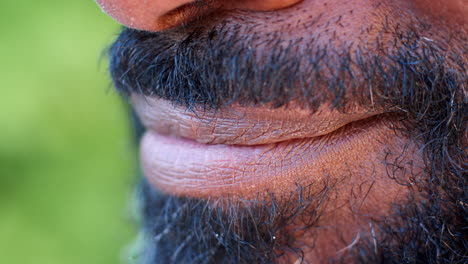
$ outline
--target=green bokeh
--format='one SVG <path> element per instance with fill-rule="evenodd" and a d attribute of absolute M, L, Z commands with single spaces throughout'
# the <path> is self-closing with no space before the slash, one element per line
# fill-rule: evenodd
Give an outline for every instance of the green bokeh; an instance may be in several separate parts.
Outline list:
<path fill-rule="evenodd" d="M 92 264 L 113 264 L 122 262 L 123 249 L 132 239 L 135 229 L 128 213 L 128 203 L 134 180 L 135 150 L 130 139 L 131 135 L 124 104 L 110 86 L 106 60 L 99 59 L 105 46 L 109 45 L 119 31 L 119 26 L 103 13 L 92 0 L 61 1 L 57 0 L 29 0 L 23 1 L 3 0 L 0 9 L 0 81 L 1 85 L 0 114 L 0 264 Z"/>

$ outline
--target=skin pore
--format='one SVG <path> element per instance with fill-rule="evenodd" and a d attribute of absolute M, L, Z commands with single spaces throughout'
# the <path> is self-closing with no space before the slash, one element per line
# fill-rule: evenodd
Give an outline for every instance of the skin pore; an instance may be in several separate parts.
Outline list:
<path fill-rule="evenodd" d="M 145 21 L 127 26 L 149 30 L 124 29 L 110 50 L 110 70 L 116 88 L 130 98 L 146 130 L 141 146 L 144 173 L 146 177 L 141 186 L 144 244 L 139 257 L 142 263 L 378 263 L 462 263 L 467 260 L 467 192 L 466 187 L 467 153 L 467 12 L 461 1 L 324 1 L 304 0 L 276 8 L 258 10 L 256 2 L 234 8 L 219 1 L 201 1 L 212 9 L 207 13 L 191 11 L 173 19 L 170 26 Z M 294 137 L 273 142 L 269 128 L 279 123 L 277 130 L 284 131 L 298 124 L 312 124 L 297 127 Z M 249 131 L 258 131 L 261 140 L 251 152 L 247 146 Z M 267 123 L 265 129 L 258 125 L 243 130 L 242 136 L 235 134 L 241 121 L 247 124 Z M 184 151 L 176 139 L 164 138 L 167 134 L 192 140 Z M 319 135 L 313 133 L 324 119 L 332 129 Z M 228 142 L 225 131 L 231 128 L 238 142 Z M 116 12 L 117 19 L 126 24 L 124 8 Z M 342 115 L 352 121 L 332 126 Z M 230 156 L 224 156 L 222 148 L 231 148 Z M 139 2 L 134 0 L 134 12 L 138 12 Z M 242 119 L 230 118 L 233 112 Z M 213 155 L 212 148 L 221 149 Z M 269 120 L 264 113 L 272 113 Z"/>

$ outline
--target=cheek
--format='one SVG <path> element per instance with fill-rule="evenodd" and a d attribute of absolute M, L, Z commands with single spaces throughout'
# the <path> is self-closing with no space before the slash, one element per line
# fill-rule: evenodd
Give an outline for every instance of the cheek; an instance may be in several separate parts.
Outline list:
<path fill-rule="evenodd" d="M 468 2 L 465 0 L 413 0 L 414 7 L 419 14 L 427 15 L 432 18 L 433 18 L 434 22 L 440 22 L 445 21 L 451 23 L 456 23 L 465 27 L 465 29 L 468 21 Z"/>

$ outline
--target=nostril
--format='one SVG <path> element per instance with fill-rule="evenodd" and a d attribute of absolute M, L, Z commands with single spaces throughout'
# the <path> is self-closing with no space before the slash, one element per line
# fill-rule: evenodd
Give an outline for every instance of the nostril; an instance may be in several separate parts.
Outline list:
<path fill-rule="evenodd" d="M 303 1 L 304 0 L 241 0 L 239 1 L 233 1 L 234 3 L 237 2 L 237 5 L 241 5 L 242 7 L 243 8 L 251 10 L 260 11 L 269 11 L 281 9 L 289 7 Z"/>
<path fill-rule="evenodd" d="M 105 12 L 115 20 L 121 24 L 128 27 L 143 30 L 154 31 L 161 30 L 161 26 L 158 21 L 159 18 L 172 10 L 189 3 L 197 1 L 195 0 L 96 0 L 97 3 L 102 9 Z"/>
<path fill-rule="evenodd" d="M 143 30 L 154 31 L 158 31 L 183 24 L 191 21 L 201 13 L 205 13 L 211 10 L 228 10 L 237 9 L 259 11 L 268 11 L 282 9 L 303 1 L 304 0 L 96 0 L 103 10 L 115 20 L 127 27 Z"/>
<path fill-rule="evenodd" d="M 172 10 L 158 17 L 157 22 L 160 29 L 165 29 L 182 25 L 186 25 L 195 20 L 210 14 L 215 11 L 220 9 L 220 5 L 217 5 L 214 1 L 210 2 L 202 1 L 198 0 L 193 2 L 187 3 Z"/>

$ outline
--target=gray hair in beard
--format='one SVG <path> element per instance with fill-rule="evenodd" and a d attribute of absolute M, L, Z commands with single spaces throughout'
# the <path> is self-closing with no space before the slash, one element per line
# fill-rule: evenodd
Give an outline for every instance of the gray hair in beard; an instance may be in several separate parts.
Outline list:
<path fill-rule="evenodd" d="M 164 33 L 150 33 L 125 29 L 110 49 L 110 68 L 114 84 L 123 94 L 138 93 L 160 97 L 193 109 L 196 105 L 214 109 L 234 102 L 255 105 L 283 106 L 294 99 L 313 111 L 324 102 L 332 102 L 335 108 L 346 110 L 345 94 L 352 93 L 360 104 L 374 104 L 400 115 L 409 136 L 424 143 L 427 180 L 418 182 L 412 188 L 419 199 L 408 197 L 409 203 L 394 205 L 393 211 L 388 217 L 371 219 L 373 226 L 380 235 L 377 241 L 369 233 L 347 255 L 358 263 L 466 263 L 468 248 L 467 146 L 468 134 L 466 115 L 468 111 L 466 89 L 466 45 L 457 52 L 449 52 L 436 43 L 424 41 L 416 28 L 405 31 L 386 27 L 396 37 L 388 51 L 374 56 L 357 47 L 352 52 L 348 49 L 327 46 L 318 48 L 309 43 L 299 53 L 297 48 L 301 40 L 290 41 L 286 47 L 279 36 L 273 36 L 269 43 L 272 52 L 260 56 L 256 50 L 251 48 L 253 41 L 220 27 L 205 31 L 197 31 L 180 38 L 174 38 Z M 298 233 L 315 227 L 324 206 L 332 201 L 335 181 L 320 182 L 320 192 L 311 192 L 311 186 L 299 186 L 289 201 L 245 201 L 233 203 L 225 202 L 222 210 L 218 201 L 204 201 L 167 196 L 153 189 L 144 180 L 140 187 L 142 220 L 142 231 L 146 236 L 145 245 L 140 257 L 141 263 L 273 263 L 278 256 L 287 252 L 294 253 L 301 259 L 303 249 L 311 245 L 298 245 L 293 239 Z M 386 160 L 389 171 L 402 166 L 398 160 Z M 286 229 L 298 222 L 302 222 L 304 226 Z M 281 240 L 276 237 L 278 230 L 282 231 Z M 378 39 L 375 46 L 384 46 Z"/>

